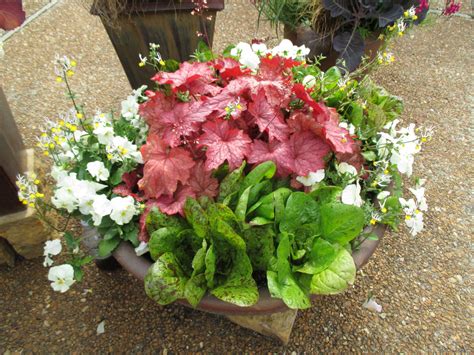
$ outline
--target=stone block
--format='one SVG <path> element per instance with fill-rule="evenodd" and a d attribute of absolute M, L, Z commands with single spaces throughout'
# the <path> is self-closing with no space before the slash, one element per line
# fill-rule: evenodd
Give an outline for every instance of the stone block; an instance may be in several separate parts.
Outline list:
<path fill-rule="evenodd" d="M 0 237 L 0 265 L 4 265 L 5 264 L 11 267 L 13 267 L 15 262 L 16 254 L 12 247 L 10 245 L 5 239 Z"/>
<path fill-rule="evenodd" d="M 52 231 L 44 225 L 41 221 L 36 218 L 36 214 L 34 209 L 28 208 L 27 210 L 2 216 L 0 216 L 0 237 L 5 238 L 18 254 L 28 259 L 37 257 L 43 255 L 43 248 L 44 242 L 52 237 Z"/>

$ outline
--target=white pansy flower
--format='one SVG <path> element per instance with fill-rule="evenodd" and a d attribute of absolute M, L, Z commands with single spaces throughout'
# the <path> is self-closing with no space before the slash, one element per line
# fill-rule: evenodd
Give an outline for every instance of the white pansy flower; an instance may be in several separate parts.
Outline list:
<path fill-rule="evenodd" d="M 137 212 L 134 199 L 130 196 L 125 197 L 114 197 L 111 202 L 112 211 L 110 215 L 110 218 L 119 225 L 123 225 L 129 223 L 133 217 Z"/>
<path fill-rule="evenodd" d="M 72 187 L 61 187 L 55 191 L 53 196 L 51 200 L 53 205 L 57 208 L 64 209 L 71 213 L 75 210 L 78 204 L 78 200 L 74 195 Z"/>
<path fill-rule="evenodd" d="M 74 278 L 74 271 L 73 267 L 69 264 L 64 264 L 57 266 L 51 267 L 48 274 L 48 280 L 52 281 L 51 286 L 54 291 L 58 291 L 62 293 L 66 292 L 75 281 Z"/>
<path fill-rule="evenodd" d="M 139 256 L 143 255 L 149 251 L 148 243 L 142 241 L 139 245 L 139 246 L 134 249 L 137 256 Z"/>
<path fill-rule="evenodd" d="M 53 240 L 49 240 L 45 242 L 44 249 L 44 254 L 42 255 L 57 255 L 61 252 L 62 248 L 61 242 L 59 239 L 55 239 Z"/>
<path fill-rule="evenodd" d="M 274 55 L 278 55 L 286 58 L 299 59 L 304 59 L 306 55 L 308 55 L 311 50 L 303 45 L 299 47 L 294 45 L 291 41 L 287 39 L 283 39 L 280 44 L 273 48 L 270 52 Z"/>
<path fill-rule="evenodd" d="M 112 212 L 112 208 L 111 201 L 104 195 L 96 195 L 96 196 L 92 204 L 92 209 L 91 213 L 94 224 L 96 226 L 100 225 L 101 222 L 103 217 L 108 215 Z"/>
<path fill-rule="evenodd" d="M 315 172 L 311 172 L 306 176 L 300 176 L 296 177 L 296 180 L 305 186 L 311 186 L 317 183 L 322 181 L 325 177 L 325 171 L 324 169 L 320 169 Z"/>
<path fill-rule="evenodd" d="M 104 163 L 100 161 L 95 161 L 93 162 L 89 162 L 87 165 L 87 170 L 91 175 L 93 177 L 97 180 L 100 181 L 107 181 L 110 175 L 110 174 L 109 170 L 105 167 Z"/>
<path fill-rule="evenodd" d="M 413 171 L 414 156 L 410 154 L 401 154 L 396 151 L 393 151 L 390 160 L 391 163 L 396 165 L 399 172 L 408 176 L 411 176 Z"/>
<path fill-rule="evenodd" d="M 312 75 L 307 75 L 303 78 L 302 83 L 306 88 L 310 88 L 315 86 L 316 82 L 316 78 Z"/>
<path fill-rule="evenodd" d="M 128 96 L 127 99 L 121 102 L 121 114 L 125 119 L 129 120 L 131 119 L 138 114 L 139 105 L 136 100 L 137 99 L 133 96 Z"/>
<path fill-rule="evenodd" d="M 340 175 L 345 175 L 349 176 L 354 177 L 358 175 L 357 169 L 353 166 L 345 162 L 339 163 L 336 167 L 337 170 Z"/>
<path fill-rule="evenodd" d="M 350 205 L 354 205 L 360 207 L 363 203 L 363 201 L 360 195 L 361 189 L 360 185 L 358 180 L 357 179 L 356 184 L 351 184 L 346 186 L 342 192 L 341 197 L 341 199 L 342 203 Z"/>
<path fill-rule="evenodd" d="M 265 55 L 268 51 L 267 46 L 263 43 L 255 43 L 251 45 L 252 50 L 258 55 L 261 56 Z"/>
<path fill-rule="evenodd" d="M 94 135 L 96 135 L 99 142 L 100 143 L 104 145 L 107 145 L 111 143 L 113 138 L 114 138 L 114 132 L 112 127 L 110 126 L 102 125 L 98 123 L 97 123 L 93 131 Z"/>

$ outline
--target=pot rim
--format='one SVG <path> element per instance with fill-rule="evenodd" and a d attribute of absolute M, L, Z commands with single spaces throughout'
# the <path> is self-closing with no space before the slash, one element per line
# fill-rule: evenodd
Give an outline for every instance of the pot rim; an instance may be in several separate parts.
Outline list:
<path fill-rule="evenodd" d="M 208 293 L 202 299 L 198 306 L 194 308 L 184 298 L 175 302 L 198 310 L 210 313 L 225 315 L 261 315 L 282 312 L 290 310 L 280 298 L 272 298 L 267 287 L 259 287 L 259 300 L 255 305 L 247 307 L 238 306 L 221 300 Z M 137 256 L 130 242 L 122 241 L 115 251 L 112 254 L 117 261 L 121 264 L 123 268 L 140 280 L 144 280 L 146 274 L 149 268 L 154 264 L 142 256 Z M 388 226 L 382 224 L 378 224 L 370 230 L 378 236 L 377 240 L 367 239 L 362 242 L 357 250 L 352 252 L 352 256 L 357 269 L 360 270 L 368 261 L 375 251 L 381 240 Z M 311 299 L 315 299 L 319 295 L 310 295 Z"/>

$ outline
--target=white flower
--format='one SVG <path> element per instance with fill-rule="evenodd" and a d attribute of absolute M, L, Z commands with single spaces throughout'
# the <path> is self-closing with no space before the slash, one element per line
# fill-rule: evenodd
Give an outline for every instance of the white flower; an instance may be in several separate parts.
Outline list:
<path fill-rule="evenodd" d="M 408 176 L 411 176 L 413 171 L 414 156 L 409 154 L 401 154 L 393 150 L 392 155 L 390 161 L 391 163 L 396 165 L 399 172 Z"/>
<path fill-rule="evenodd" d="M 50 255 L 46 255 L 44 259 L 43 266 L 45 267 L 49 267 L 53 264 L 53 260 L 48 256 Z"/>
<path fill-rule="evenodd" d="M 100 225 L 101 222 L 103 217 L 108 215 L 112 212 L 112 208 L 111 201 L 104 195 L 96 195 L 96 196 L 92 204 L 92 209 L 91 213 L 94 223 L 95 227 L 96 226 Z"/>
<path fill-rule="evenodd" d="M 134 199 L 130 196 L 125 197 L 114 197 L 111 201 L 112 213 L 111 211 L 110 218 L 119 225 L 127 224 L 133 217 L 137 212 Z"/>
<path fill-rule="evenodd" d="M 425 188 L 420 186 L 417 186 L 415 189 L 411 188 L 409 188 L 410 192 L 412 192 L 416 199 L 418 207 L 419 210 L 423 211 L 427 211 L 428 209 L 428 207 L 426 199 L 424 195 L 425 193 Z"/>
<path fill-rule="evenodd" d="M 312 75 L 307 75 L 303 78 L 302 83 L 306 88 L 310 88 L 315 86 L 316 82 L 316 78 Z"/>
<path fill-rule="evenodd" d="M 336 167 L 337 170 L 340 175 L 346 175 L 352 177 L 354 177 L 358 175 L 357 169 L 353 166 L 345 162 L 339 163 Z"/>
<path fill-rule="evenodd" d="M 89 162 L 87 165 L 87 170 L 91 175 L 93 177 L 97 180 L 100 181 L 107 181 L 110 175 L 110 174 L 109 170 L 105 167 L 104 163 L 100 161 L 95 161 L 93 162 Z"/>
<path fill-rule="evenodd" d="M 44 256 L 51 255 L 57 255 L 61 252 L 62 248 L 61 242 L 59 239 L 55 239 L 53 240 L 49 240 L 45 242 L 44 249 Z"/>
<path fill-rule="evenodd" d="M 139 105 L 138 104 L 135 97 L 133 96 L 128 96 L 127 99 L 121 102 L 121 114 L 125 119 L 129 120 L 131 119 L 138 114 Z"/>
<path fill-rule="evenodd" d="M 74 271 L 73 267 L 69 264 L 64 264 L 57 266 L 51 267 L 48 274 L 48 280 L 52 281 L 51 286 L 54 291 L 58 291 L 62 293 L 66 292 L 75 281 L 74 278 Z"/>
<path fill-rule="evenodd" d="M 294 45 L 291 41 L 287 39 L 283 39 L 280 44 L 273 48 L 270 52 L 274 55 L 278 55 L 286 58 L 299 59 L 304 59 L 306 55 L 308 55 L 311 50 L 303 45 L 299 47 Z"/>
<path fill-rule="evenodd" d="M 76 208 L 78 204 L 78 200 L 74 195 L 72 187 L 61 187 L 55 191 L 53 196 L 51 200 L 53 204 L 56 208 L 65 209 L 71 214 Z"/>
<path fill-rule="evenodd" d="M 99 124 L 96 124 L 96 126 L 93 132 L 97 137 L 100 144 L 106 145 L 111 144 L 112 140 L 114 137 L 114 132 L 112 127 Z"/>
<path fill-rule="evenodd" d="M 380 200 L 385 200 L 390 194 L 390 192 L 388 191 L 382 191 L 377 195 L 377 199 Z"/>
<path fill-rule="evenodd" d="M 143 163 L 143 159 L 141 154 L 136 145 L 129 141 L 125 138 L 120 136 L 114 136 L 110 144 L 106 146 L 107 153 L 111 155 L 110 160 L 113 162 L 120 162 L 125 160 L 130 159 L 138 163 Z"/>
<path fill-rule="evenodd" d="M 263 43 L 255 43 L 251 45 L 252 50 L 258 55 L 261 56 L 265 55 L 268 51 L 267 46 Z"/>
<path fill-rule="evenodd" d="M 67 177 L 68 173 L 60 166 L 54 165 L 53 166 L 50 173 L 53 178 L 58 182 L 62 180 Z"/>
<path fill-rule="evenodd" d="M 243 42 L 239 42 L 235 47 L 231 49 L 230 54 L 233 56 L 239 56 L 241 52 L 246 51 L 252 51 L 252 46 L 251 48 L 250 44 Z"/>
<path fill-rule="evenodd" d="M 139 256 L 143 255 L 149 251 L 148 243 L 142 241 L 139 245 L 139 246 L 135 248 L 135 252 L 137 256 Z"/>
<path fill-rule="evenodd" d="M 355 127 L 352 123 L 340 122 L 339 125 L 339 127 L 345 128 L 349 133 L 350 135 L 354 135 L 355 133 Z"/>
<path fill-rule="evenodd" d="M 356 184 L 347 185 L 342 192 L 341 199 L 342 203 L 350 205 L 354 205 L 360 207 L 363 203 L 363 201 L 360 195 L 361 189 L 359 182 L 360 181 L 356 181 Z"/>
<path fill-rule="evenodd" d="M 252 51 L 243 51 L 242 53 L 241 51 L 239 62 L 246 67 L 250 68 L 250 69 L 254 70 L 258 69 L 260 63 L 260 59 L 257 54 Z"/>
<path fill-rule="evenodd" d="M 382 306 L 377 303 L 372 297 L 364 302 L 363 307 L 371 311 L 379 313 L 382 312 Z"/>
<path fill-rule="evenodd" d="M 322 181 L 325 177 L 325 171 L 324 169 L 320 169 L 315 172 L 311 172 L 306 176 L 300 176 L 296 177 L 296 180 L 305 186 L 310 186 L 314 185 L 314 184 Z"/>
<path fill-rule="evenodd" d="M 410 233 L 415 236 L 422 230 L 424 226 L 423 221 L 423 214 L 420 210 L 416 202 L 412 199 L 406 200 L 403 198 L 399 198 L 400 204 L 401 204 L 405 214 L 405 223 L 410 230 Z"/>

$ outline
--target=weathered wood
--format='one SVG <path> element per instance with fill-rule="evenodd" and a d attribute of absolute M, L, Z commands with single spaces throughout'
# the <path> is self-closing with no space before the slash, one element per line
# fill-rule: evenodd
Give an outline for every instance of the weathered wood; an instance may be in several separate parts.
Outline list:
<path fill-rule="evenodd" d="M 0 86 L 0 215 L 11 213 L 24 209 L 24 207 L 18 200 L 16 187 L 14 183 L 16 179 L 17 174 L 24 171 L 24 164 L 21 153 L 25 148 L 19 132 L 2 89 Z"/>
<path fill-rule="evenodd" d="M 119 16 L 118 26 L 112 26 L 102 19 L 103 24 L 116 51 L 132 88 L 136 88 L 144 84 L 153 87 L 153 82 L 149 79 L 156 73 L 150 66 L 138 67 L 139 55 L 147 56 L 149 49 L 149 43 L 160 44 L 160 52 L 164 59 L 174 59 L 181 62 L 190 59 L 190 55 L 194 53 L 200 40 L 205 39 L 208 43 L 212 43 L 215 24 L 216 11 L 208 11 L 205 16 L 212 16 L 212 20 L 206 20 L 199 16 L 194 16 L 188 11 L 167 11 L 163 12 L 153 12 Z M 207 33 L 207 37 L 198 37 L 197 32 Z"/>

